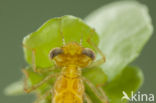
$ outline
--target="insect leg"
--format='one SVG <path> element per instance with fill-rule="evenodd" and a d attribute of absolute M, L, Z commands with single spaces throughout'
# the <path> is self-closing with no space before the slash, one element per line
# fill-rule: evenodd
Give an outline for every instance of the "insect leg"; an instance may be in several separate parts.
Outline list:
<path fill-rule="evenodd" d="M 33 103 L 40 103 L 40 101 L 44 99 L 48 96 L 50 95 L 51 91 L 51 89 L 49 90 L 43 95 L 42 96 L 38 96 L 38 99 Z"/>
<path fill-rule="evenodd" d="M 106 97 L 101 93 L 100 94 L 101 90 L 98 90 L 89 80 L 84 77 L 81 78 L 85 81 L 85 82 L 91 89 L 100 100 L 102 103 L 109 103 Z"/>
<path fill-rule="evenodd" d="M 22 70 L 23 72 L 26 76 L 26 77 L 24 81 L 24 91 L 27 93 L 29 93 L 41 86 L 41 85 L 45 83 L 52 78 L 58 75 L 56 74 L 51 74 L 46 77 L 41 81 L 37 84 L 33 85 L 35 86 L 28 87 L 27 81 L 28 79 L 28 74 L 26 70 L 24 69 Z"/>
<path fill-rule="evenodd" d="M 33 48 L 31 48 L 23 44 L 23 47 L 27 49 L 32 51 L 32 67 L 35 73 L 36 71 L 37 73 L 36 62 L 36 58 L 35 53 L 37 51 Z"/>
<path fill-rule="evenodd" d="M 36 54 L 35 56 L 36 50 L 33 48 L 31 48 L 23 44 L 23 47 L 27 49 L 32 51 L 32 67 L 35 73 L 36 72 L 41 73 L 50 72 L 56 69 L 56 66 L 51 67 L 46 69 L 47 70 L 43 69 L 40 69 L 36 67 Z"/>
<path fill-rule="evenodd" d="M 45 73 L 54 71 L 56 68 L 59 68 L 55 66 L 55 65 L 49 68 L 43 69 L 37 69 L 37 72 L 40 73 Z"/>
<path fill-rule="evenodd" d="M 92 102 L 88 95 L 87 95 L 85 92 L 84 97 L 87 102 L 88 103 L 92 103 Z"/>
<path fill-rule="evenodd" d="M 109 103 L 108 98 L 106 95 L 106 94 L 103 89 L 99 86 L 100 87 L 97 87 L 101 93 L 103 97 L 104 97 L 106 102 L 104 103 Z"/>
<path fill-rule="evenodd" d="M 96 50 L 97 51 L 99 52 L 102 57 L 101 59 L 97 60 L 90 65 L 89 64 L 88 68 L 92 68 L 98 65 L 100 65 L 106 62 L 106 59 L 104 55 L 101 50 L 97 47 L 96 46 L 96 45 L 89 40 L 89 41 L 93 46 Z"/>
<path fill-rule="evenodd" d="M 93 43 L 95 42 L 92 42 L 90 36 L 87 41 L 90 45 L 92 45 L 97 52 L 102 56 L 102 58 L 96 61 L 89 66 L 89 67 L 93 67 L 99 65 L 100 65 L 106 62 L 106 60 L 105 56 L 101 50 Z M 95 32 L 93 28 L 91 32 L 91 33 Z"/>

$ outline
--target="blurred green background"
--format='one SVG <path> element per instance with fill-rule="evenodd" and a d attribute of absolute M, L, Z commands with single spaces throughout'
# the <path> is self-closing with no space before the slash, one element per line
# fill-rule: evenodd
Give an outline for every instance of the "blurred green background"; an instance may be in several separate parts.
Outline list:
<path fill-rule="evenodd" d="M 22 45 L 22 40 L 24 36 L 34 31 L 42 24 L 47 20 L 54 17 L 61 16 L 68 14 L 69 14 L 82 18 L 86 17 L 89 13 L 103 5 L 104 5 L 113 1 L 118 1 L 116 0 L 43 0 L 24 0 L 0 0 L 0 103 L 30 103 L 34 100 L 34 96 L 30 95 L 26 95 L 9 97 L 4 95 L 3 92 L 4 88 L 11 83 L 18 80 L 22 77 L 21 69 L 26 66 L 26 63 L 23 56 Z M 139 57 L 131 64 L 136 65 L 137 65 L 143 70 L 145 78 L 144 79 L 144 83 L 140 90 L 141 93 L 154 93 L 156 96 L 156 53 L 156 35 L 153 35 L 152 37 L 144 48 L 143 51 Z M 156 5 L 155 7 L 156 1 L 154 0 L 137 0 L 140 2 L 147 5 L 149 9 L 149 12 L 152 18 L 152 22 L 154 26 L 155 31 L 156 29 L 156 11 L 155 13 Z"/>

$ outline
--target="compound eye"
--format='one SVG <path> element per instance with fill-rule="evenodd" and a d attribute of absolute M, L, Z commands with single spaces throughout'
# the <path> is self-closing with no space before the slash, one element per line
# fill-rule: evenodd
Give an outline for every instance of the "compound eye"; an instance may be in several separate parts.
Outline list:
<path fill-rule="evenodd" d="M 56 56 L 64 52 L 63 51 L 61 48 L 55 48 L 51 50 L 50 53 L 50 59 L 52 59 Z"/>
<path fill-rule="evenodd" d="M 88 48 L 84 48 L 82 52 L 82 54 L 83 54 L 89 57 L 93 60 L 95 59 L 95 53 L 93 52 L 94 51 Z"/>

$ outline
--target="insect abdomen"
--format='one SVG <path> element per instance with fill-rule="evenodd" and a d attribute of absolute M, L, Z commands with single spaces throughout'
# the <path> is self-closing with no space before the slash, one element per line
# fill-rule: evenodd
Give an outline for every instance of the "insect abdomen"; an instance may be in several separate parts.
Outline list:
<path fill-rule="evenodd" d="M 54 86 L 54 93 L 52 103 L 83 103 L 83 102 L 84 86 L 82 80 L 81 81 L 80 77 L 74 78 L 64 77 L 66 76 L 62 75 L 59 77 L 58 78 Z"/>

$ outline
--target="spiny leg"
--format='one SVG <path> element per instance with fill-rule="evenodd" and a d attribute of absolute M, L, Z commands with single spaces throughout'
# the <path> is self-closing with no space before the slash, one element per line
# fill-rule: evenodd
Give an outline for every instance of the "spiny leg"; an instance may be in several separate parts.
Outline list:
<path fill-rule="evenodd" d="M 22 70 L 23 72 L 26 76 L 25 80 L 24 81 L 24 91 L 27 93 L 29 93 L 41 86 L 41 85 L 45 83 L 53 77 L 57 76 L 57 74 L 51 74 L 46 77 L 41 81 L 33 86 L 30 87 L 29 88 L 27 83 L 28 77 L 29 76 L 26 70 L 24 69 Z"/>
<path fill-rule="evenodd" d="M 24 81 L 24 89 L 25 93 L 28 87 L 27 81 L 29 76 L 28 75 L 27 71 L 24 69 L 22 69 L 22 73 L 23 72 L 25 76 Z"/>
<path fill-rule="evenodd" d="M 23 44 L 23 47 L 31 51 L 32 51 L 32 59 L 31 57 L 32 61 L 32 67 L 35 73 L 36 71 L 37 73 L 36 62 L 36 55 L 35 57 L 36 50 L 33 48 L 31 48 Z"/>
<path fill-rule="evenodd" d="M 85 81 L 85 82 L 91 89 L 95 94 L 101 101 L 105 101 L 103 99 L 99 93 L 97 89 L 89 80 L 84 77 L 81 78 Z M 104 103 L 106 102 L 102 102 Z"/>
<path fill-rule="evenodd" d="M 97 87 L 101 93 L 102 95 L 105 99 L 105 103 L 109 103 L 108 96 L 107 98 L 106 94 L 103 89 L 99 86 L 100 87 Z"/>
<path fill-rule="evenodd" d="M 88 95 L 87 95 L 85 92 L 84 97 L 87 102 L 88 103 L 92 103 L 92 102 Z"/>
<path fill-rule="evenodd" d="M 94 66 L 100 65 L 106 62 L 106 60 L 105 56 L 101 50 L 96 46 L 94 42 L 92 42 L 90 36 L 87 41 L 90 45 L 92 45 L 97 52 L 102 56 L 102 58 L 96 61 L 89 66 L 87 67 L 89 68 L 96 67 Z M 91 32 L 91 33 L 95 32 L 93 28 Z"/>
<path fill-rule="evenodd" d="M 38 99 L 33 103 L 40 103 L 40 101 L 44 99 L 48 96 L 50 95 L 51 91 L 51 89 L 49 90 L 43 95 L 42 96 L 38 96 Z"/>
<path fill-rule="evenodd" d="M 23 47 L 31 51 L 32 51 L 32 67 L 35 73 L 36 72 L 41 73 L 50 72 L 56 69 L 57 67 L 55 65 L 52 67 L 48 68 L 47 67 L 45 71 L 45 69 L 41 69 L 36 67 L 36 57 L 35 53 L 36 55 L 36 50 L 33 48 L 31 48 L 23 44 Z"/>
<path fill-rule="evenodd" d="M 37 72 L 40 73 L 45 73 L 54 71 L 56 68 L 59 68 L 55 66 L 57 65 L 55 65 L 49 68 L 43 69 L 37 69 Z"/>
<path fill-rule="evenodd" d="M 101 101 L 103 103 L 109 103 L 107 99 L 103 94 L 99 93 L 99 91 L 101 92 L 101 90 L 99 90 L 98 92 L 98 89 L 88 80 L 84 77 L 81 78 L 86 82 L 86 83 L 92 90 L 95 94 Z M 102 91 L 102 93 L 103 93 L 103 92 Z"/>
<path fill-rule="evenodd" d="M 108 81 L 104 82 L 106 83 L 101 83 L 96 85 L 96 89 L 97 87 L 100 91 L 100 88 L 102 90 L 101 86 L 102 87 L 103 87 L 107 85 L 108 83 Z M 104 92 L 104 94 L 105 94 L 105 93 Z M 107 97 L 107 96 L 106 95 L 106 97 Z"/>

